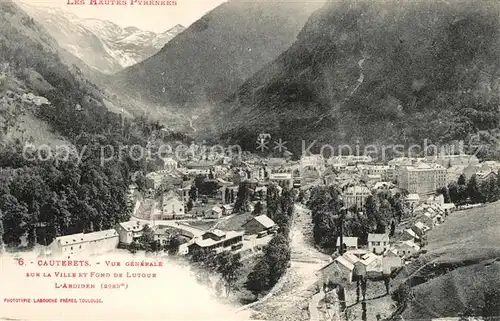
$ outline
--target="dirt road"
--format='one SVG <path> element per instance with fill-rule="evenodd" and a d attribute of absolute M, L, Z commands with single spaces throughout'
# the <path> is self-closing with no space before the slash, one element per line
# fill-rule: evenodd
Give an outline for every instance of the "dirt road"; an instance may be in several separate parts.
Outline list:
<path fill-rule="evenodd" d="M 316 250 L 313 246 L 310 238 L 312 230 L 312 225 L 310 213 L 307 209 L 300 205 L 295 205 L 295 214 L 294 225 L 291 232 L 291 266 L 285 278 L 283 287 L 265 302 L 252 308 L 255 313 L 253 318 L 267 320 L 302 321 L 309 319 L 308 305 L 311 299 L 316 292 L 316 272 L 322 267 L 329 262 L 330 257 Z"/>

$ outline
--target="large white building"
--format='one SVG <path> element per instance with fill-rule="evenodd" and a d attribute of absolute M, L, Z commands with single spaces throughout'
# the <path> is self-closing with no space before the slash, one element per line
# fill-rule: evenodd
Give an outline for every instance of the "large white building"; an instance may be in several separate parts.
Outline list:
<path fill-rule="evenodd" d="M 170 192 L 163 196 L 162 201 L 162 218 L 165 219 L 183 218 L 186 215 L 184 207 L 184 203 L 180 199 L 180 198 L 175 192 Z"/>
<path fill-rule="evenodd" d="M 431 162 L 442 165 L 442 166 L 447 167 L 458 165 L 475 165 L 479 164 L 479 159 L 474 155 L 458 154 L 460 155 L 440 155 L 426 156 L 425 158 L 427 162 Z"/>
<path fill-rule="evenodd" d="M 371 194 L 370 189 L 365 186 L 351 186 L 346 188 L 342 195 L 342 198 L 344 202 L 344 205 L 348 208 L 355 206 L 358 208 L 362 208 L 365 204 L 366 200 Z"/>
<path fill-rule="evenodd" d="M 142 235 L 145 224 L 138 221 L 127 221 L 129 222 L 124 222 L 116 224 L 115 228 L 118 233 L 119 237 L 119 243 L 128 244 L 132 243 L 135 240 L 139 239 Z"/>
<path fill-rule="evenodd" d="M 435 193 L 436 189 L 447 185 L 447 173 L 445 168 L 438 164 L 418 163 L 412 166 L 403 166 L 399 168 L 398 175 L 398 187 L 406 190 L 410 193 L 413 193 L 421 195 L 427 195 Z"/>
<path fill-rule="evenodd" d="M 389 247 L 389 243 L 390 239 L 388 234 L 374 234 L 370 233 L 369 235 L 368 233 L 368 250 L 376 254 L 381 254 L 385 252 Z"/>
<path fill-rule="evenodd" d="M 290 172 L 285 172 L 283 173 L 271 173 L 269 177 L 270 182 L 273 182 L 279 185 L 280 187 L 285 188 L 291 189 L 293 186 L 293 180 L 292 173 Z"/>
<path fill-rule="evenodd" d="M 105 253 L 114 249 L 117 247 L 119 240 L 119 233 L 114 229 L 110 229 L 86 234 L 81 233 L 57 237 L 50 246 L 52 254 L 58 256 L 62 256 L 69 259 L 74 257 L 90 255 L 95 255 Z"/>

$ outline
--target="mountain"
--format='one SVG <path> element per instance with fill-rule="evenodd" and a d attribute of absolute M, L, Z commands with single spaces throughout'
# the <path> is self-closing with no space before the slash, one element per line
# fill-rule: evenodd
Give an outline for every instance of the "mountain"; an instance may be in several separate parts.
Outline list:
<path fill-rule="evenodd" d="M 84 19 L 60 9 L 21 3 L 21 7 L 39 23 L 44 26 L 57 41 L 61 47 L 80 59 L 92 68 L 106 74 L 110 74 L 137 63 L 155 54 L 168 42 L 185 29 L 182 25 L 177 25 L 162 33 L 148 32 L 135 27 L 122 28 L 112 22 L 95 19 Z"/>
<path fill-rule="evenodd" d="M 382 145 L 404 143 L 422 143 L 423 139 L 444 143 L 455 140 L 465 139 L 474 133 L 480 133 L 486 140 L 494 138 L 499 120 L 500 85 L 498 79 L 500 68 L 500 6 L 498 2 L 482 1 L 469 2 L 460 0 L 440 1 L 371 1 L 360 0 L 330 2 L 313 14 L 299 34 L 296 42 L 285 52 L 246 81 L 233 95 L 217 108 L 214 114 L 219 121 L 217 126 L 224 138 L 233 138 L 245 148 L 254 148 L 256 135 L 263 132 L 285 139 L 298 151 L 303 139 L 310 142 L 315 139 L 320 143 L 378 143 Z"/>
<path fill-rule="evenodd" d="M 118 120 L 118 115 L 111 114 L 106 108 L 103 91 L 84 77 L 81 72 L 70 67 L 72 63 L 77 63 L 77 59 L 69 54 L 62 56 L 64 50 L 60 48 L 56 40 L 49 35 L 44 27 L 40 25 L 31 17 L 24 12 L 13 1 L 3 0 L 0 3 L 0 27 L 3 31 L 0 35 L 0 64 L 2 68 L 2 96 L 10 101 L 7 105 L 11 112 L 0 114 L 0 122 L 4 131 L 8 132 L 18 126 L 25 130 L 38 127 L 47 129 L 46 136 L 53 134 L 58 138 L 71 138 L 85 129 L 88 133 L 101 132 Z M 27 95 L 36 95 L 49 102 L 40 106 L 27 103 L 23 97 Z M 29 120 L 28 126 L 23 126 L 22 121 L 23 116 Z M 32 138 L 37 139 L 39 133 L 35 133 Z M 25 135 L 25 140 L 30 137 Z"/>
<path fill-rule="evenodd" d="M 180 107 L 184 110 L 194 110 L 225 99 L 255 72 L 274 59 L 294 42 L 298 33 L 312 12 L 321 6 L 321 1 L 303 3 L 291 0 L 273 1 L 258 0 L 254 1 L 230 0 L 209 12 L 168 43 L 161 51 L 143 62 L 128 68 L 117 74 L 116 82 L 120 82 L 128 91 L 132 89 L 145 99 L 163 106 L 167 105 Z"/>

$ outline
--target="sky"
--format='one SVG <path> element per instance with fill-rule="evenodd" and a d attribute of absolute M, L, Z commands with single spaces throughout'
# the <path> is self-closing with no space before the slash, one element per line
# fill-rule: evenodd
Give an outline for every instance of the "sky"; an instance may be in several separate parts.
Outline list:
<path fill-rule="evenodd" d="M 89 5 L 90 0 L 84 0 L 86 5 L 67 5 L 68 1 L 76 1 L 74 0 L 16 0 L 21 2 L 34 5 L 54 7 L 66 10 L 82 18 L 92 18 L 111 21 L 122 27 L 134 26 L 144 30 L 159 32 L 163 32 L 176 25 L 180 24 L 187 27 L 209 11 L 227 0 L 175 0 L 177 5 L 164 6 L 128 5 Z"/>

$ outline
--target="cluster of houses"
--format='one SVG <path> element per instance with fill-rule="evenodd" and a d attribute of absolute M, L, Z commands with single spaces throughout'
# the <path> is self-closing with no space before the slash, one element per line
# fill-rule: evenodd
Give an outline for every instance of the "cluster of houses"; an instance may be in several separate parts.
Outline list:
<path fill-rule="evenodd" d="M 219 252 L 227 250 L 235 251 L 243 248 L 243 235 L 264 235 L 276 233 L 278 227 L 275 222 L 265 215 L 251 217 L 242 227 L 242 230 L 234 231 L 223 231 L 219 229 L 204 230 L 182 222 L 173 222 L 167 225 L 162 224 L 149 226 L 153 229 L 154 240 L 165 246 L 172 237 L 180 237 L 181 243 L 178 250 L 178 254 L 185 255 L 196 249 L 202 250 L 207 252 L 212 251 Z M 143 221 L 129 221 L 116 224 L 115 228 L 91 233 L 81 233 L 57 237 L 49 247 L 53 255 L 69 258 L 77 256 L 99 255 L 114 250 L 120 245 L 128 245 L 140 239 L 147 224 Z"/>
<path fill-rule="evenodd" d="M 334 259 L 320 270 L 320 278 L 325 285 L 331 282 L 344 285 L 349 284 L 357 278 L 378 278 L 392 273 L 402 267 L 426 245 L 425 240 L 426 233 L 434 227 L 442 223 L 455 208 L 454 204 L 445 203 L 443 195 L 429 197 L 425 202 L 416 203 L 410 220 L 400 223 L 402 230 L 390 239 L 389 234 L 368 234 L 367 246 L 363 247 L 358 246 L 358 237 L 342 237 L 344 253 Z M 340 247 L 340 239 L 337 239 L 337 247 Z"/>

